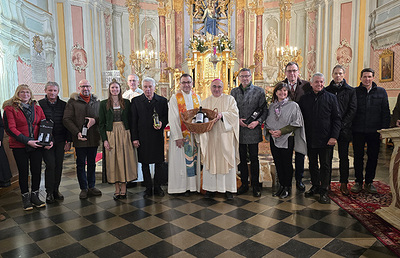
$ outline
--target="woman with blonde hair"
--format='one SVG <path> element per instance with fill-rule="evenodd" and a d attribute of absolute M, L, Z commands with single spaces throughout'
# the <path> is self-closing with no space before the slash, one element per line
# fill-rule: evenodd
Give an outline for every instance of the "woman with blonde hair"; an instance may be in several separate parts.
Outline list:
<path fill-rule="evenodd" d="M 32 92 L 27 84 L 20 84 L 16 89 L 14 96 L 10 99 L 4 102 L 3 106 L 4 112 L 4 123 L 5 129 L 9 136 L 9 145 L 13 152 L 18 169 L 19 177 L 19 183 L 21 191 L 24 210 L 32 210 L 33 206 L 40 207 L 44 207 L 45 203 L 39 199 L 39 191 L 41 176 L 42 150 L 42 145 L 39 145 L 37 140 L 39 132 L 40 121 L 46 118 L 41 108 L 33 98 Z M 29 186 L 28 182 L 29 168 L 31 173 L 31 193 L 29 193 Z M 53 146 L 51 141 L 51 145 L 44 148 L 50 149 Z"/>
<path fill-rule="evenodd" d="M 109 95 L 108 99 L 101 101 L 100 105 L 99 120 L 99 129 L 103 142 L 106 167 L 107 182 L 115 184 L 114 200 L 126 198 L 126 183 L 133 180 L 137 179 L 137 163 L 136 154 L 131 140 L 130 131 L 130 101 L 122 98 L 121 85 L 114 79 L 109 85 Z"/>

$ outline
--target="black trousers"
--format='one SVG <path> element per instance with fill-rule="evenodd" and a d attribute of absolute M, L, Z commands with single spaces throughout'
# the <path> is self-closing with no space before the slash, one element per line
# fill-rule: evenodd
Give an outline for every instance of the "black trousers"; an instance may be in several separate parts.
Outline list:
<path fill-rule="evenodd" d="M 378 158 L 380 146 L 380 134 L 376 132 L 374 133 L 353 133 L 353 139 L 354 161 L 354 167 L 356 180 L 354 180 L 362 185 L 364 177 L 363 175 L 365 147 L 365 142 L 367 145 L 367 156 L 368 156 L 366 165 L 365 170 L 365 183 L 367 184 L 372 183 L 375 176 Z"/>
<path fill-rule="evenodd" d="M 20 189 L 22 194 L 29 192 L 29 185 L 28 181 L 29 169 L 31 173 L 31 191 L 33 192 L 39 190 L 41 177 L 42 152 L 42 148 L 34 149 L 28 153 L 25 148 L 16 148 L 12 150 L 17 165 L 19 176 L 19 183 Z"/>
<path fill-rule="evenodd" d="M 241 176 L 241 179 L 242 185 L 248 185 L 248 180 L 249 174 L 247 162 L 247 149 L 249 152 L 250 159 L 251 167 L 250 165 L 251 173 L 251 184 L 254 188 L 254 186 L 259 186 L 259 170 L 258 149 L 258 143 L 254 144 L 239 144 L 239 148 L 240 160 L 239 168 Z"/>
<path fill-rule="evenodd" d="M 288 140 L 288 149 L 283 148 L 279 148 L 275 146 L 274 142 L 271 135 L 270 140 L 270 146 L 276 169 L 280 185 L 286 187 L 291 187 L 292 183 L 293 171 L 293 158 L 292 160 L 294 145 L 294 137 L 290 136 Z"/>
<path fill-rule="evenodd" d="M 349 160 L 348 156 L 349 150 L 349 141 L 338 141 L 338 145 L 339 163 L 340 179 L 340 183 L 348 183 L 349 173 Z"/>
<path fill-rule="evenodd" d="M 297 152 L 295 152 L 295 177 L 296 181 L 301 181 L 303 177 L 304 171 L 304 165 L 305 155 L 301 153 Z"/>
<path fill-rule="evenodd" d="M 51 194 L 58 191 L 60 185 L 62 173 L 62 169 L 64 157 L 64 152 L 65 142 L 59 142 L 54 144 L 51 149 L 43 151 L 43 159 L 46 165 L 45 174 L 45 181 L 46 193 Z"/>
<path fill-rule="evenodd" d="M 331 179 L 331 171 L 332 157 L 333 147 L 328 147 L 326 148 L 307 148 L 309 161 L 309 168 L 311 177 L 312 185 L 320 188 L 322 193 L 328 191 Z M 318 166 L 318 159 L 320 164 Z"/>
<path fill-rule="evenodd" d="M 152 188 L 153 186 L 153 184 L 149 166 L 149 164 L 142 163 L 142 169 L 145 187 L 148 189 Z M 154 185 L 155 188 L 160 187 L 161 183 L 162 167 L 162 163 L 155 163 Z"/>

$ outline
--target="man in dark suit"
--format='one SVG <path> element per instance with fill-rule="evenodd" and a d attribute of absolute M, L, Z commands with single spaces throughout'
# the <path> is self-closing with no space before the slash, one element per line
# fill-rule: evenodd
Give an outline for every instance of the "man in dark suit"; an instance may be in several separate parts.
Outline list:
<path fill-rule="evenodd" d="M 295 62 L 289 62 L 285 68 L 285 72 L 286 78 L 283 82 L 287 83 L 291 92 L 292 100 L 299 104 L 300 99 L 304 94 L 304 93 L 312 90 L 311 86 L 309 82 L 304 80 L 300 79 L 299 74 L 299 65 Z M 305 155 L 301 154 L 302 153 L 295 152 L 295 172 L 296 186 L 299 191 L 305 191 L 305 186 L 302 181 L 304 170 L 304 161 Z"/>
<path fill-rule="evenodd" d="M 131 106 L 132 116 L 131 135 L 134 147 L 138 149 L 138 161 L 142 163 L 142 167 L 144 182 L 146 188 L 144 198 L 149 197 L 153 195 L 153 184 L 150 172 L 149 165 L 155 163 L 154 188 L 154 194 L 163 197 L 165 194 L 161 187 L 161 182 L 162 164 L 164 161 L 164 136 L 163 132 L 165 127 L 168 123 L 168 103 L 166 98 L 155 94 L 155 80 L 151 78 L 144 78 L 142 82 L 142 88 L 145 93 L 132 99 Z M 152 119 L 156 112 L 160 122 L 157 126 Z"/>

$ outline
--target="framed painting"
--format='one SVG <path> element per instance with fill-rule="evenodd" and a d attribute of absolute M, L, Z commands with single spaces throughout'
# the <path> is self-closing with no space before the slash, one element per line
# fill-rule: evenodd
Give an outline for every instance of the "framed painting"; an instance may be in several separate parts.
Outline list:
<path fill-rule="evenodd" d="M 393 51 L 387 49 L 382 52 L 382 53 L 379 57 L 379 81 L 382 82 L 388 82 L 393 81 L 394 67 L 393 68 L 394 62 L 394 55 Z"/>

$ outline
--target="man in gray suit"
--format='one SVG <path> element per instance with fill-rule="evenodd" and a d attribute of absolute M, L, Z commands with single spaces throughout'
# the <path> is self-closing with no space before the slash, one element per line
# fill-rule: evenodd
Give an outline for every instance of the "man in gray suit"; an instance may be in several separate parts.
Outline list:
<path fill-rule="evenodd" d="M 267 106 L 263 104 L 266 102 L 264 89 L 263 89 L 252 84 L 251 71 L 247 68 L 242 68 L 238 74 L 240 85 L 231 91 L 231 95 L 235 98 L 239 112 L 240 123 L 239 138 L 239 145 L 240 161 L 239 168 L 241 176 L 241 180 L 242 184 L 236 193 L 243 194 L 249 190 L 248 181 L 248 177 L 249 175 L 247 163 L 247 153 L 249 152 L 251 167 L 251 184 L 253 188 L 253 196 L 257 197 L 261 196 L 261 191 L 259 181 L 258 143 L 262 141 L 262 134 L 261 125 L 268 115 L 268 111 Z M 253 115 L 255 111 L 260 111 L 263 113 L 253 121 L 253 119 L 247 119 Z"/>

